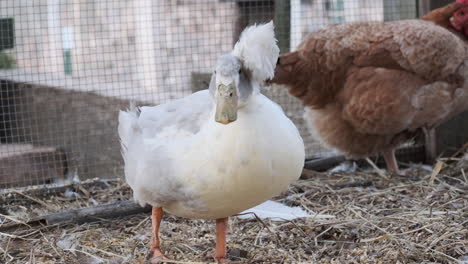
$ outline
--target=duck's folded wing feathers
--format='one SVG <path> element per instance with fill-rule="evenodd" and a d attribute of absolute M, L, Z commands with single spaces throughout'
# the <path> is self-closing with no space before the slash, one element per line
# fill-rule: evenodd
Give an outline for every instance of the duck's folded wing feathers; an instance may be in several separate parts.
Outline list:
<path fill-rule="evenodd" d="M 127 181 L 134 191 L 134 197 L 142 204 L 149 203 L 154 206 L 163 205 L 172 201 L 192 199 L 190 192 L 181 180 L 176 177 L 178 168 L 177 159 L 186 144 L 190 142 L 190 136 L 197 134 L 203 124 L 208 121 L 213 105 L 213 101 L 209 92 L 205 90 L 193 94 L 189 96 L 166 104 L 153 107 L 142 107 L 140 112 L 135 108 L 127 112 L 121 111 L 119 117 L 119 134 L 122 144 L 122 152 L 125 163 L 125 175 Z"/>
<path fill-rule="evenodd" d="M 169 103 L 153 107 L 142 107 L 138 123 L 142 129 L 145 137 L 154 137 L 166 129 L 170 128 L 180 132 L 194 134 L 198 132 L 202 123 L 206 121 L 209 115 L 213 105 L 213 100 L 207 89 L 181 99 L 175 100 Z M 173 135 L 177 138 L 177 133 Z"/>

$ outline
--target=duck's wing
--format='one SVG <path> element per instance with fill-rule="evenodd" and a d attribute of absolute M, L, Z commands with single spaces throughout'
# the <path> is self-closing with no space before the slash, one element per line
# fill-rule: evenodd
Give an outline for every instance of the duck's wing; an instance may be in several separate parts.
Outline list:
<path fill-rule="evenodd" d="M 204 90 L 186 97 L 164 104 L 152 107 L 143 107 L 139 110 L 134 108 L 127 111 L 121 111 L 119 115 L 119 135 L 124 149 L 128 147 L 136 137 L 141 137 L 145 139 L 154 139 L 159 136 L 163 135 L 174 138 L 177 138 L 182 135 L 195 134 L 199 131 L 202 123 L 208 119 L 213 105 L 213 100 L 208 90 Z"/>
<path fill-rule="evenodd" d="M 136 108 L 126 112 L 122 110 L 119 115 L 119 134 L 122 145 L 122 153 L 125 163 L 125 176 L 134 193 L 134 197 L 142 204 L 148 203 L 154 206 L 162 206 L 173 201 L 187 200 L 191 199 L 189 188 L 179 177 L 180 158 L 184 153 L 184 149 L 191 140 L 191 136 L 197 134 L 203 124 L 207 122 L 213 108 L 213 101 L 209 91 L 205 90 L 193 94 L 187 97 L 154 107 L 142 107 L 140 113 Z"/>
<path fill-rule="evenodd" d="M 172 101 L 172 102 L 154 107 L 142 107 L 139 119 L 139 126 L 143 129 L 144 137 L 154 137 L 168 130 L 173 132 L 172 137 L 178 137 L 179 133 L 188 134 L 196 134 L 200 129 L 201 124 L 208 119 L 211 110 L 213 106 L 213 101 L 207 89 L 193 94 L 184 98 Z"/>

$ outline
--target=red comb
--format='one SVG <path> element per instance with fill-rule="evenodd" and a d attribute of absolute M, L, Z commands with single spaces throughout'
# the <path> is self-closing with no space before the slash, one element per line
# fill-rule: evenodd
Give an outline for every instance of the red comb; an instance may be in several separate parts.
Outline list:
<path fill-rule="evenodd" d="M 468 5 L 468 0 L 456 0 L 456 2 L 463 4 Z"/>

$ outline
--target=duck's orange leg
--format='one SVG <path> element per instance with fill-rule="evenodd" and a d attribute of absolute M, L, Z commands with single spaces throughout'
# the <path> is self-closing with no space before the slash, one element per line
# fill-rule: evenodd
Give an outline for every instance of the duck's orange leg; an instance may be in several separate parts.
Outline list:
<path fill-rule="evenodd" d="M 154 264 L 159 263 L 164 259 L 169 259 L 162 252 L 160 248 L 159 228 L 163 217 L 163 209 L 160 207 L 153 207 L 152 210 L 152 217 L 151 215 L 152 223 L 152 235 L 153 235 L 151 247 L 151 263 Z"/>
<path fill-rule="evenodd" d="M 216 222 L 216 244 L 215 259 L 219 262 L 221 263 L 228 262 L 228 260 L 226 257 L 226 232 L 228 224 L 228 219 L 227 217 L 225 218 L 217 219 Z"/>

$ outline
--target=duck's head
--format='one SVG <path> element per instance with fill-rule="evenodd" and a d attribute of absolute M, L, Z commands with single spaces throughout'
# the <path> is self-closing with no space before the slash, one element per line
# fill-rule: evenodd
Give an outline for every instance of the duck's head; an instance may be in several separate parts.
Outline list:
<path fill-rule="evenodd" d="M 249 71 L 243 68 L 240 60 L 231 54 L 226 54 L 219 57 L 210 83 L 210 91 L 214 98 L 216 106 L 215 121 L 226 125 L 237 120 L 237 112 L 239 108 L 244 107 L 253 92 L 253 88 L 249 76 Z"/>
<path fill-rule="evenodd" d="M 274 26 L 272 22 L 269 23 L 247 27 L 242 33 L 232 52 L 219 57 L 212 78 L 210 85 L 210 90 L 216 101 L 216 110 L 215 121 L 224 124 L 229 124 L 237 119 L 237 110 L 245 105 L 252 94 L 258 92 L 260 86 L 265 80 L 270 79 L 274 76 L 274 70 L 279 53 L 279 49 L 276 43 L 276 39 L 274 33 Z"/>

